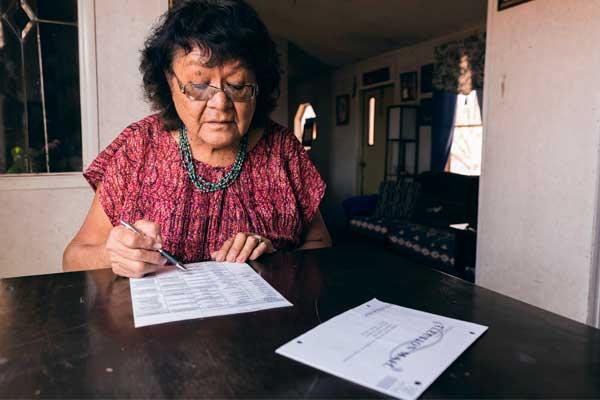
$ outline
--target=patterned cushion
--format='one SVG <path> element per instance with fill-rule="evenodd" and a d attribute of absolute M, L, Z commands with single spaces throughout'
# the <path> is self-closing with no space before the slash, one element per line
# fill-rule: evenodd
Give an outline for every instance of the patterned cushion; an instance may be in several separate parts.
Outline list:
<path fill-rule="evenodd" d="M 379 239 L 384 239 L 389 230 L 385 220 L 374 216 L 356 216 L 350 220 L 349 224 L 351 231 L 358 232 L 367 236 Z"/>
<path fill-rule="evenodd" d="M 420 185 L 418 182 L 410 181 L 405 180 L 398 185 L 397 189 L 399 200 L 397 207 L 397 211 L 395 217 L 399 219 L 407 219 L 411 217 L 415 207 L 415 205 L 420 194 Z"/>
<path fill-rule="evenodd" d="M 374 216 L 381 218 L 390 218 L 394 216 L 394 209 L 396 192 L 396 188 L 397 182 L 391 181 L 385 181 L 380 184 L 379 191 L 379 195 Z"/>
<path fill-rule="evenodd" d="M 392 247 L 411 254 L 430 259 L 437 265 L 450 272 L 453 271 L 455 260 L 455 237 L 451 232 L 423 225 L 402 221 L 404 222 L 397 222 L 389 231 L 388 240 Z"/>
<path fill-rule="evenodd" d="M 391 218 L 398 219 L 409 218 L 412 214 L 420 189 L 420 184 L 404 179 L 397 182 L 390 181 L 381 183 L 379 193 L 379 197 L 374 215 L 380 218 Z"/>

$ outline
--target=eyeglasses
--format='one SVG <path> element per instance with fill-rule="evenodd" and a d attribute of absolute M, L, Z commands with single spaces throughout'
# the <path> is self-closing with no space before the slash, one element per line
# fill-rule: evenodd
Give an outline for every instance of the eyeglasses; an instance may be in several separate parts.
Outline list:
<path fill-rule="evenodd" d="M 223 91 L 230 100 L 234 102 L 247 102 L 258 96 L 258 84 L 244 84 L 238 85 L 230 84 L 225 82 L 221 88 L 207 84 L 199 84 L 191 83 L 183 84 L 176 75 L 174 75 L 177 81 L 180 91 L 192 100 L 201 101 L 209 101 L 218 91 Z"/>

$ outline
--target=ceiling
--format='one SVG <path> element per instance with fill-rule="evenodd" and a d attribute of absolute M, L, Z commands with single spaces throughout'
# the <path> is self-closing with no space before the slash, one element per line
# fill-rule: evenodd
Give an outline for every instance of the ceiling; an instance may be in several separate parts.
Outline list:
<path fill-rule="evenodd" d="M 487 0 L 247 0 L 257 11 L 273 34 L 287 39 L 330 66 L 338 67 L 388 51 L 411 45 L 450 33 L 482 25 L 486 20 Z"/>

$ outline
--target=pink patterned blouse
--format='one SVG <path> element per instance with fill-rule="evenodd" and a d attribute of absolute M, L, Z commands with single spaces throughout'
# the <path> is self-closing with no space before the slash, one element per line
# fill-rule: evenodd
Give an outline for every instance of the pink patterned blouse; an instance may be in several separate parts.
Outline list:
<path fill-rule="evenodd" d="M 299 246 L 302 232 L 313 219 L 325 190 L 325 184 L 300 143 L 289 129 L 269 121 L 261 139 L 249 152 L 239 176 L 227 189 L 204 194 L 194 186 L 183 166 L 177 142 L 163 127 L 158 115 L 152 115 L 127 127 L 91 164 L 83 174 L 94 189 L 102 182 L 98 197 L 103 208 L 114 227 L 122 219 L 133 223 L 141 218 L 160 224 L 165 249 L 186 262 L 210 259 L 210 253 L 220 248 L 224 242 L 238 232 L 252 232 L 270 239 L 276 249 Z M 197 174 L 210 181 L 217 182 L 231 167 L 213 167 L 194 160 Z"/>

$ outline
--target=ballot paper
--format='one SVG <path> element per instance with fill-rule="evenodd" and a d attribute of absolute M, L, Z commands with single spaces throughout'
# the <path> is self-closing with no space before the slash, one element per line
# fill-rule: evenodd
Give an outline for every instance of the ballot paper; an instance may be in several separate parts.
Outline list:
<path fill-rule="evenodd" d="M 487 330 L 485 326 L 444 317 L 398 306 L 373 299 L 366 303 L 337 316 L 296 338 L 276 350 L 279 354 L 342 378 L 397 398 L 409 400 L 418 398 L 435 379 L 462 353 L 481 335 Z"/>
<path fill-rule="evenodd" d="M 136 279 L 130 279 L 131 294 L 135 328 L 139 327 L 182 320 L 250 312 L 292 305 L 247 264 L 220 262 L 200 262 L 202 263 L 186 264 L 188 271 L 175 269 Z"/>

